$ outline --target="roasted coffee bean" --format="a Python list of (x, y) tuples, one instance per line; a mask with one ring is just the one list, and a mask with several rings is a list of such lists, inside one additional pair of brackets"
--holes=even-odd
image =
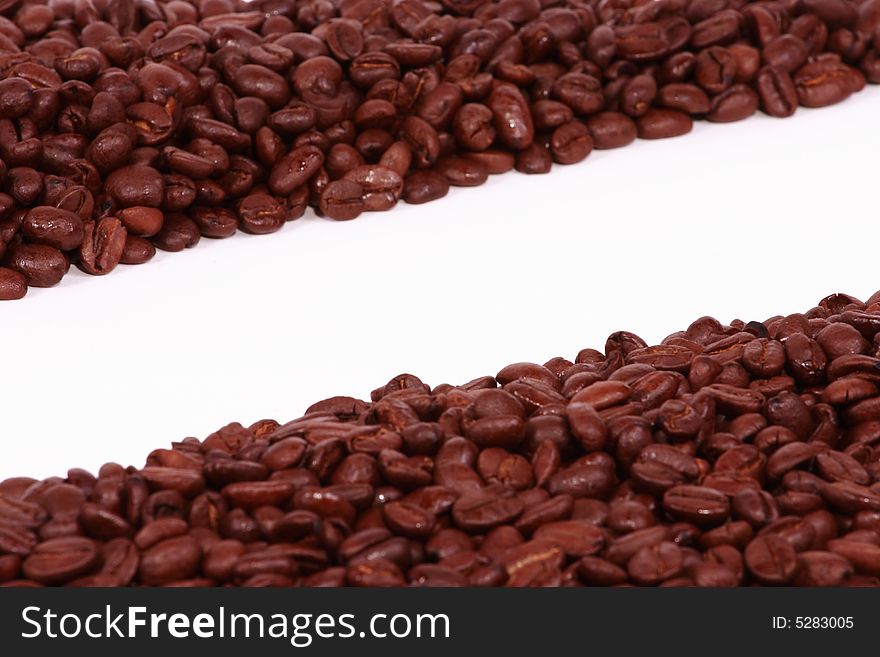
[(268, 179), (268, 185), (273, 194), (285, 196), (309, 181), (319, 170), (323, 163), (324, 159), (323, 153), (316, 146), (304, 145), (293, 150), (278, 161), (272, 169)]
[(687, 83), (672, 83), (662, 87), (658, 94), (658, 103), (664, 107), (685, 112), (692, 115), (707, 114), (711, 108), (711, 102), (706, 92), (696, 85)]
[(354, 182), (361, 186), (363, 193), (364, 208), (370, 210), (381, 210), (388, 209), (394, 206), (402, 193), (403, 187), (403, 180), (397, 173), (387, 167), (368, 165), (363, 165), (348, 172), (344, 175), (343, 180)]
[(342, 179), (330, 182), (321, 194), (319, 208), (323, 215), (336, 220), (347, 220), (354, 219), (364, 211), (364, 190), (357, 182)]
[(495, 126), (498, 136), (507, 147), (516, 150), (521, 150), (532, 144), (534, 137), (534, 129), (530, 112), (525, 99), (517, 88), (511, 85), (500, 85), (493, 90), (488, 100), (488, 106), (494, 117)]
[(758, 94), (761, 98), (761, 109), (771, 116), (782, 118), (793, 115), (797, 109), (798, 103), (797, 90), (790, 76), (787, 72), (772, 66), (766, 66), (758, 72), (757, 84)]
[(21, 244), (9, 248), (6, 257), (6, 263), (8, 268), (17, 272), (25, 278), (27, 285), (35, 287), (50, 287), (59, 283), (68, 269), (69, 263), (63, 253), (56, 248), (41, 244)]
[(832, 552), (820, 551), (807, 551), (799, 554), (797, 569), (792, 583), (796, 586), (817, 586), (832, 587), (841, 586), (847, 578), (854, 574), (854, 567), (846, 558)]
[(757, 537), (749, 543), (744, 552), (745, 562), (750, 573), (759, 581), (765, 584), (776, 585), (783, 585), (789, 582), (793, 577), (797, 568), (797, 556), (795, 550), (787, 540), (774, 534)]
[(644, 139), (661, 139), (684, 135), (691, 131), (693, 126), (692, 120), (689, 115), (677, 110), (669, 109), (652, 109), (637, 119), (638, 137)]
[(407, 176), (404, 182), (403, 199), (410, 204), (420, 204), (439, 199), (448, 193), (450, 185), (448, 178), (434, 171), (417, 171)]
[(541, 174), (548, 173), (551, 169), (553, 160), (550, 152), (544, 145), (537, 143), (533, 143), (518, 152), (516, 156), (515, 167), (517, 171), (528, 174)]
[(232, 212), (221, 207), (194, 207), (189, 210), (189, 216), (196, 225), (202, 236), (213, 238), (224, 238), (232, 236), (237, 230), (239, 223), (239, 218)]
[(15, 300), (23, 298), (27, 292), (27, 287), (28, 283), (26, 277), (20, 272), (4, 267), (0, 267), (0, 300)]
[(122, 209), (118, 213), (118, 217), (125, 228), (128, 234), (143, 237), (149, 237), (158, 233), (162, 226), (165, 217), (160, 209), (142, 206), (134, 206)]
[(149, 585), (165, 585), (177, 581), (187, 579), (195, 575), (202, 557), (202, 549), (194, 538), (188, 536), (181, 536), (161, 541), (145, 551), (141, 557), (138, 573), (139, 579)]
[(191, 219), (185, 215), (177, 213), (166, 214), (161, 230), (152, 239), (153, 244), (162, 250), (175, 252), (187, 248), (191, 248), (197, 244), (200, 238), (199, 226)]
[(30, 241), (47, 245), (63, 251), (68, 251), (79, 247), (83, 240), (84, 231), (82, 219), (75, 213), (63, 209), (45, 206), (33, 208), (25, 215), (21, 229), (24, 236)]
[(121, 221), (115, 217), (103, 217), (96, 222), (92, 221), (84, 223), (84, 235), (80, 249), (78, 263), (83, 270), (94, 275), (103, 275), (112, 271), (120, 263), (127, 240), (127, 233)]
[(729, 122), (742, 120), (749, 117), (757, 111), (759, 104), (759, 95), (745, 84), (735, 84), (717, 95), (712, 102), (712, 107), (706, 118), (711, 121), (718, 122)]
[(252, 234), (268, 234), (278, 230), (285, 224), (285, 212), (280, 202), (274, 197), (267, 194), (255, 193), (247, 196), (238, 202), (237, 209), (239, 220), (239, 226), (245, 231)]
[(133, 165), (117, 169), (110, 174), (105, 183), (105, 191), (122, 207), (139, 206), (158, 207), (162, 204), (164, 189), (164, 181), (160, 173), (152, 167), (144, 165)]
[(572, 120), (557, 127), (552, 134), (550, 141), (550, 151), (555, 162), (562, 164), (572, 164), (582, 161), (589, 155), (593, 148), (593, 140), (590, 129), (582, 121)]
[(485, 165), (478, 161), (462, 157), (451, 157), (447, 158), (443, 158), (436, 163), (435, 170), (449, 180), (450, 185), (457, 186), (477, 186), (483, 184), (488, 179), (488, 170)]
[(663, 498), (664, 509), (673, 517), (702, 526), (710, 526), (719, 524), (726, 520), (730, 512), (730, 505), (725, 494), (708, 487), (684, 485), (672, 487), (665, 492)]
[(790, 74), (799, 69), (807, 60), (809, 54), (805, 43), (797, 37), (791, 34), (784, 34), (766, 44), (762, 51), (762, 59), (766, 65), (775, 67)]
[(54, 538), (38, 544), (23, 562), (21, 568), (26, 577), (42, 584), (53, 585), (63, 584), (88, 573), (99, 564), (99, 553), (94, 541), (81, 537), (72, 536), (60, 538)]
[(587, 122), (588, 127), (594, 144), (597, 149), (605, 149), (621, 147), (631, 143), (637, 138), (637, 128), (635, 123), (626, 115), (615, 112), (601, 112), (590, 117)]
[(861, 73), (843, 63), (828, 59), (824, 59), (807, 63), (794, 73), (793, 79), (800, 104), (809, 107), (822, 107), (841, 102), (864, 85), (864, 79)]

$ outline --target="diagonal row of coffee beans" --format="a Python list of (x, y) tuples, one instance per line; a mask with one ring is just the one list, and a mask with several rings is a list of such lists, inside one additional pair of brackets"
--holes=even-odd
[(450, 185), (472, 186), (513, 168), (526, 173), (546, 173), (553, 163), (574, 164), (598, 149), (688, 133), (695, 117), (721, 122), (744, 119), (759, 109), (777, 118), (791, 115), (799, 105), (818, 107), (838, 102), (880, 78), (880, 0), (614, 0), (260, 0), (250, 3), (228, 0), (56, 0), (50, 3), (10, 0), (0, 4), (0, 299), (21, 298), (29, 287), (57, 285), (72, 263), (90, 274), (106, 274), (119, 265), (150, 261), (157, 248), (175, 252), (195, 245), (201, 237), (222, 238), (241, 230), (259, 234), (274, 232), (312, 206), (320, 215), (339, 220), (393, 207), (400, 200), (419, 204), (445, 196)]
[(831, 295), (804, 314), (724, 325), (706, 316), (651, 347), (631, 332), (612, 333), (602, 351), (584, 348), (573, 361), (558, 356), (544, 364), (518, 363), (460, 386), (442, 385), (432, 389), (410, 374), (400, 375), (372, 393), (370, 402), (339, 396), (316, 403), (302, 417), (284, 425), (266, 419), (249, 427), (230, 423), (201, 442), (191, 438), (151, 453), (140, 470), (107, 463), (96, 477), (80, 469), (42, 481), (19, 477), (0, 482), (0, 581), (9, 586), (59, 585), (294, 586), (567, 586), (590, 585), (735, 586), (739, 585), (880, 586), (880, 299), (880, 292), (864, 303), (846, 295)]

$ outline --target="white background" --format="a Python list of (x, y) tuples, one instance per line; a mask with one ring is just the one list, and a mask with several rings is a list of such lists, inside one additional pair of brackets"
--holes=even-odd
[(826, 294), (843, 290), (864, 299), (880, 287), (877, 256), (880, 176), (880, 88), (870, 88), (838, 106), (776, 120), (761, 115), (733, 125), (698, 124), (689, 136), (594, 153), (584, 162), (541, 176), (503, 175), (476, 189), (455, 189), (441, 202), (407, 207), (339, 224), (308, 215), (273, 235), (202, 241), (193, 251), (160, 254), (146, 266), (121, 267), (104, 279), (72, 271), (57, 289), (31, 290), (24, 301), (0, 304), (0, 403), (2, 407), (0, 477), (63, 475), (69, 467), (96, 468), (106, 460), (141, 466), (148, 451), (189, 435), (202, 437), (233, 419), (246, 424), (267, 416), (283, 421), (298, 417), (310, 403), (339, 393), (362, 397), (398, 373), (409, 371), (431, 384), (463, 382), (521, 360), (543, 362), (557, 354), (572, 358), (582, 346), (602, 348), (608, 333), (625, 328), (654, 343), (704, 314), (749, 321), (808, 309)]

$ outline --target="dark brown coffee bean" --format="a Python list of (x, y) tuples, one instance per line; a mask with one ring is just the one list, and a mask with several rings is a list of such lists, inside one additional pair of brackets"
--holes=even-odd
[(561, 164), (573, 164), (583, 160), (591, 153), (593, 146), (593, 141), (590, 130), (582, 121), (572, 120), (556, 128), (551, 136), (550, 149), (554, 161)]
[(862, 87), (861, 73), (842, 63), (824, 59), (820, 61), (808, 62), (794, 73), (793, 79), (800, 103), (807, 107), (822, 107), (840, 102)]
[(517, 153), (515, 165), (515, 168), (522, 173), (531, 174), (542, 174), (547, 173), (551, 170), (553, 160), (550, 151), (543, 145), (537, 143), (533, 143)]
[(70, 581), (91, 571), (99, 563), (99, 554), (94, 542), (86, 538), (72, 536), (52, 539), (37, 545), (22, 564), (22, 572), (28, 578), (47, 585), (57, 585)]
[(165, 216), (162, 228), (152, 239), (153, 244), (162, 250), (176, 252), (187, 248), (191, 248), (197, 244), (200, 238), (199, 226), (191, 219), (185, 215), (177, 213), (170, 213)]
[(300, 146), (281, 158), (271, 170), (268, 181), (268, 185), (273, 194), (281, 196), (286, 196), (307, 182), (317, 173), (324, 161), (323, 153), (317, 148), (313, 146)]
[(186, 579), (195, 575), (202, 557), (202, 550), (198, 543), (190, 536), (180, 536), (161, 541), (150, 548), (142, 555), (138, 573), (140, 579), (147, 584), (157, 586), (165, 585), (175, 581)]
[(601, 149), (615, 148), (627, 145), (633, 142), (637, 136), (637, 128), (634, 122), (627, 116), (616, 112), (601, 112), (590, 117), (587, 122), (591, 137), (596, 148)]
[(119, 211), (118, 216), (128, 234), (143, 237), (149, 237), (158, 233), (162, 226), (164, 219), (164, 215), (160, 209), (142, 206), (134, 206), (125, 208)]
[(136, 206), (159, 207), (162, 203), (164, 191), (164, 181), (160, 173), (152, 167), (143, 165), (133, 165), (117, 169), (108, 176), (104, 184), (104, 188), (122, 208)]
[(808, 551), (798, 554), (798, 565), (793, 582), (794, 586), (823, 586), (828, 587), (841, 586), (845, 579), (854, 574), (854, 569), (851, 563), (844, 557), (833, 552), (819, 551)]
[(520, 91), (511, 85), (500, 85), (493, 90), (488, 100), (488, 106), (494, 116), (495, 128), (500, 139), (508, 147), (515, 150), (521, 150), (532, 144), (534, 137), (534, 129), (529, 109)]
[(730, 512), (730, 505), (726, 495), (711, 488), (700, 486), (683, 485), (670, 488), (663, 495), (663, 505), (666, 511), (674, 517), (702, 526), (710, 526), (720, 524), (726, 520)]
[(684, 558), (680, 547), (673, 542), (665, 541), (651, 546), (646, 546), (634, 554), (627, 563), (627, 570), (631, 578), (640, 585), (656, 585), (681, 573), (684, 565)]
[(626, 83), (622, 91), (621, 98), (621, 110), (628, 115), (636, 118), (642, 116), (649, 110), (657, 95), (657, 84), (653, 76), (642, 74), (634, 77)]
[(278, 231), (285, 224), (285, 212), (282, 206), (276, 198), (267, 194), (254, 193), (247, 196), (238, 202), (237, 207), (239, 218), (239, 226), (248, 233), (255, 234), (266, 234)]
[(793, 577), (797, 568), (797, 556), (790, 543), (782, 537), (771, 534), (764, 536), (760, 536), (751, 541), (746, 548), (744, 554), (746, 564), (750, 573), (758, 580), (763, 583), (773, 585), (782, 585), (788, 583)]
[(410, 204), (419, 204), (429, 202), (443, 197), (448, 193), (450, 185), (448, 178), (434, 171), (417, 171), (407, 176), (404, 182), (403, 199)]
[(120, 262), (126, 245), (127, 233), (121, 221), (115, 217), (104, 217), (96, 222), (86, 222), (84, 226), (84, 235), (79, 254), (79, 266), (88, 273), (95, 275), (103, 275), (112, 271)]
[(431, 512), (421, 507), (401, 501), (394, 501), (384, 505), (383, 510), (384, 518), (386, 523), (392, 531), (411, 538), (423, 538), (429, 536), (433, 531), (436, 520)]
[(22, 273), (5, 267), (0, 267), (0, 300), (15, 300), (23, 298), (26, 294), (27, 290), (27, 279)]
[(8, 267), (22, 275), (26, 279), (28, 286), (39, 287), (52, 287), (58, 283), (67, 271), (69, 263), (66, 257), (57, 249), (48, 245), (36, 244), (23, 244), (10, 248), (6, 260)]
[(638, 137), (644, 139), (660, 139), (680, 136), (686, 134), (692, 130), (693, 124), (689, 115), (679, 111), (670, 109), (652, 109), (637, 119)]
[(351, 565), (346, 569), (346, 579), (349, 585), (357, 587), (390, 587), (403, 585), (405, 581), (403, 574), (397, 564), (379, 559), (370, 562)]
[(658, 102), (664, 107), (685, 112), (692, 115), (705, 114), (711, 110), (711, 104), (708, 95), (698, 86), (687, 83), (672, 83), (662, 87), (658, 94)]
[(79, 247), (83, 239), (83, 221), (77, 214), (63, 209), (45, 206), (30, 209), (24, 218), (22, 225), (22, 234), (31, 241), (48, 245), (63, 251), (68, 251)]
[(749, 117), (757, 111), (759, 103), (759, 96), (750, 87), (744, 84), (737, 84), (728, 88), (716, 96), (712, 102), (712, 107), (706, 118), (711, 121), (718, 122), (729, 122), (742, 120)]
[(880, 546), (866, 542), (837, 539), (828, 542), (827, 548), (833, 553), (845, 558), (859, 573), (876, 576), (880, 573)]
[(603, 531), (585, 520), (566, 520), (564, 521), (548, 522), (537, 529), (533, 535), (534, 539), (541, 540), (556, 545), (564, 551), (569, 557), (579, 557), (596, 554), (605, 546), (605, 536)]
[(762, 50), (762, 59), (766, 65), (775, 67), (790, 74), (799, 69), (807, 60), (809, 54), (805, 43), (797, 37), (791, 34), (786, 34), (778, 37), (769, 42)]
[(449, 180), (450, 185), (459, 186), (477, 186), (483, 184), (488, 178), (488, 170), (483, 164), (476, 160), (461, 157), (440, 158), (435, 167), (435, 171), (441, 174)]
[(363, 201), (365, 210), (378, 211), (387, 210), (394, 206), (401, 195), (403, 190), (403, 179), (392, 170), (382, 166), (364, 165), (347, 172), (342, 179), (357, 183), (363, 190)]
[(515, 498), (504, 498), (481, 492), (462, 496), (454, 505), (452, 509), (452, 517), (458, 527), (469, 532), (484, 532), (496, 526), (514, 521), (523, 511), (523, 504)]

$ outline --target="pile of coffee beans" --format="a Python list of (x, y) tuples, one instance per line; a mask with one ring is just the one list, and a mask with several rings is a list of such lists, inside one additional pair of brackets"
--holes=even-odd
[(652, 347), (629, 331), (611, 334), (603, 351), (583, 349), (573, 361), (558, 357), (542, 364), (518, 363), (460, 386), (441, 385), (431, 389), (413, 375), (400, 375), (372, 393), (370, 402), (339, 396), (316, 403), (301, 418), (283, 425), (265, 419), (247, 428), (232, 423), (201, 441), (191, 438), (151, 453), (142, 469), (106, 464), (96, 477), (80, 469), (42, 481), (21, 477), (0, 482), (0, 581), (5, 586), (69, 585), (282, 586), (601, 586), (608, 585), (717, 586), (761, 585), (878, 586), (880, 579), (880, 299), (880, 292), (864, 303), (842, 293), (828, 297), (806, 313), (726, 325), (706, 316)]
[(160, 249), (176, 252), (195, 245), (201, 237), (224, 238), (239, 230), (271, 234), (312, 206), (320, 215), (339, 220), (393, 207), (399, 200), (421, 204), (444, 196), (451, 185), (473, 186), (500, 172), (546, 173), (553, 163), (574, 164), (598, 149), (688, 133), (695, 117), (722, 122), (744, 119), (760, 108), (774, 117), (790, 116), (799, 105), (818, 107), (841, 101), (870, 82), (880, 82), (880, 0), (441, 0), (51, 0), (8, 0), (0, 6), (0, 299), (22, 298), (28, 287), (57, 285), (72, 263), (89, 274), (107, 274), (119, 264), (145, 263)]

